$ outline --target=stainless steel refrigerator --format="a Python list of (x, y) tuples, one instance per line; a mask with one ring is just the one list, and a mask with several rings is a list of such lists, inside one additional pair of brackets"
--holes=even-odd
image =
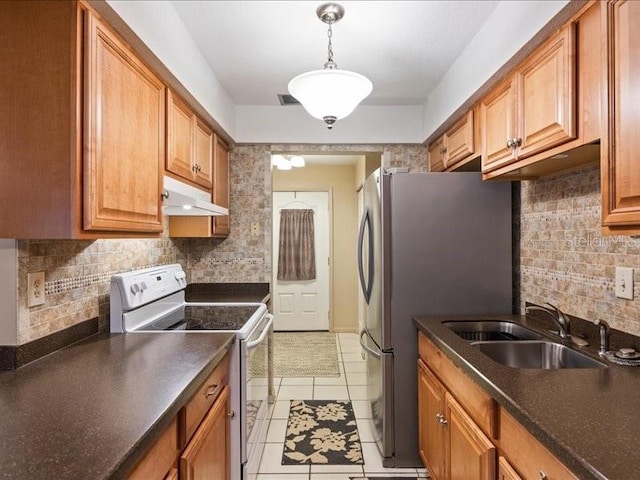
[(371, 427), (387, 467), (420, 467), (417, 436), (417, 332), (412, 320), (413, 315), (503, 314), (512, 312), (512, 229), (511, 186), (509, 182), (483, 182), (479, 173), (386, 173), (378, 169), (368, 177), (364, 186), (364, 203), (358, 241), (358, 267), (361, 287), (366, 302), (365, 327), (360, 333), (360, 342), (366, 353), (368, 386), (368, 400), (371, 410)]

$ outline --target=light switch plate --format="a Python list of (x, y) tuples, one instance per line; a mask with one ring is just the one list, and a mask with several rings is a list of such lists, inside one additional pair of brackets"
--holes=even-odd
[(44, 272), (39, 272), (35, 273), (28, 273), (28, 289), (27, 293), (28, 297), (28, 306), (31, 307), (40, 305), (44, 304), (45, 300), (44, 276)]
[(615, 267), (615, 296), (618, 298), (633, 300), (634, 296), (634, 269), (627, 267)]

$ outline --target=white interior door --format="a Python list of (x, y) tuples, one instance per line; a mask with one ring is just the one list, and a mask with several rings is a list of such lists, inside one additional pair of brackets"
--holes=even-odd
[[(272, 295), (274, 317), (274, 331), (285, 331), (329, 330), (329, 256), (330, 252), (329, 203), (329, 192), (273, 192), (273, 266)], [(312, 209), (314, 213), (314, 223), (316, 263), (316, 279), (304, 281), (282, 281), (277, 279), (277, 274), (279, 247), (280, 211), (283, 209)]]

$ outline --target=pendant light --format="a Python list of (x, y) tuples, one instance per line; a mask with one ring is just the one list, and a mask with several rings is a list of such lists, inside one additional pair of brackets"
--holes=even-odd
[(344, 8), (336, 3), (328, 3), (320, 5), (315, 12), (320, 20), (328, 24), (328, 59), (322, 70), (315, 70), (298, 75), (289, 82), (288, 87), (290, 94), (298, 100), (310, 115), (324, 121), (330, 130), (337, 120), (346, 117), (371, 93), (373, 86), (369, 79), (358, 73), (345, 70), (339, 70), (333, 58), (332, 41), (332, 25), (340, 20), (344, 15)]

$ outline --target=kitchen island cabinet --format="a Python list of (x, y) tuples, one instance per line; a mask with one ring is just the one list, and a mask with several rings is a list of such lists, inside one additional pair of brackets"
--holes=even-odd
[(0, 238), (94, 238), (120, 236), (157, 236), (162, 229), (161, 212), (161, 170), (164, 163), (165, 86), (127, 44), (85, 3), (74, 1), (26, 1), (0, 1), (0, 25), (6, 47), (0, 53), (2, 84), (0, 128), (5, 134), (0, 144), (0, 199), (6, 207), (0, 217)]

